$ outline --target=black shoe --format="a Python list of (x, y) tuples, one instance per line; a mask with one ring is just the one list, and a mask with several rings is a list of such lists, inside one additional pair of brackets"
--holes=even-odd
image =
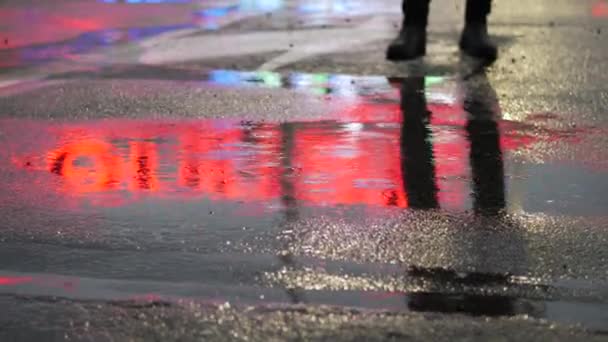
[(489, 60), (496, 60), (498, 51), (495, 44), (491, 40), (487, 32), (487, 25), (483, 24), (476, 25), (466, 25), (462, 33), (459, 45), (462, 51), (473, 57)]
[(392, 41), (389, 46), (386, 53), (386, 59), (394, 61), (415, 59), (426, 54), (426, 29), (423, 27), (404, 27), (399, 34), (399, 36)]

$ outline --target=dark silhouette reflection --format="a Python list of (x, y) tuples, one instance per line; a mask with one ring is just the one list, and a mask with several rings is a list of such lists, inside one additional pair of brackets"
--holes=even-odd
[(410, 296), (408, 303), (408, 308), (415, 311), (424, 312), (461, 313), (473, 316), (510, 316), (518, 314), (514, 306), (515, 298), (504, 296), (482, 295), (460, 294), (428, 293), (415, 293)]
[(64, 167), (65, 161), (67, 157), (67, 153), (61, 153), (60, 155), (55, 158), (52, 162), (50, 171), (55, 174), (62, 176)]
[(482, 273), (478, 272), (458, 273), (452, 270), (448, 270), (440, 268), (429, 268), (411, 267), (408, 272), (410, 276), (414, 276), (432, 281), (438, 281), (444, 283), (450, 283), (470, 286), (489, 285), (503, 285), (509, 282), (510, 274), (506, 273)]
[[(474, 213), (479, 217), (496, 217), (505, 207), (504, 169), (497, 118), (498, 105), (495, 93), (482, 69), (461, 82), (464, 87), (464, 109), (467, 113), (466, 136), (469, 143), (469, 156), (472, 178), (472, 196)], [(404, 79), (401, 84), (401, 106), (403, 118), (401, 137), (401, 158), (405, 187), (410, 207), (416, 209), (431, 209), (439, 207), (434, 155), (433, 157), (432, 135), (429, 124), (431, 116), (426, 103), (424, 77)], [(429, 311), (491, 316), (512, 315), (517, 314), (516, 299), (505, 296), (491, 296), (460, 293), (425, 292), (410, 294), (407, 299), (409, 308), (416, 311)], [(479, 272), (463, 273), (448, 269), (411, 268), (408, 272), (409, 276), (424, 279), (441, 287), (461, 288), (463, 292), (466, 287), (510, 286), (510, 274), (495, 274)], [(477, 255), (479, 246), (474, 233), (469, 241), (475, 246), (473, 251), (469, 250), (468, 255)]]
[[(473, 207), (476, 214), (493, 216), (499, 213), (505, 208), (504, 170), (496, 110), (498, 106), (495, 94), (484, 73), (480, 72), (463, 82), (465, 89), (464, 109), (468, 116), (466, 127), (467, 137), (470, 143), (470, 160), (473, 184)], [(413, 77), (401, 80), (401, 108), (403, 117), (401, 132), (401, 161), (405, 187), (410, 207), (414, 209), (431, 209), (439, 207), (431, 131), (429, 124), (432, 113), (427, 109), (424, 77)]]
[(132, 143), (131, 150), (131, 161), (134, 172), (133, 181), (133, 189), (149, 191), (150, 190), (156, 190), (157, 188), (158, 177), (156, 173), (158, 169), (157, 147), (153, 142), (138, 141)]
[(539, 318), (545, 317), (545, 308), (543, 302), (537, 302), (511, 296), (494, 294), (483, 294), (467, 293), (466, 288), (482, 288), (493, 287), (498, 288), (518, 286), (520, 291), (550, 291), (552, 287), (545, 285), (515, 285), (510, 282), (511, 275), (507, 273), (498, 274), (474, 272), (466, 273), (437, 268), (420, 268), (414, 267), (409, 270), (409, 275), (418, 277), (429, 283), (433, 283), (445, 288), (449, 288), (452, 293), (434, 292), (421, 292), (408, 294), (407, 299), (408, 308), (413, 311), (426, 312), (458, 313), (474, 316), (488, 316), (492, 317), (501, 316), (527, 315)]
[(184, 181), (186, 185), (187, 186), (191, 188), (195, 188), (199, 187), (200, 181), (200, 174), (198, 169), (195, 164), (193, 165), (188, 164), (184, 166)]
[(482, 215), (495, 215), (500, 213), (505, 207), (504, 169), (502, 151), (500, 145), (500, 136), (496, 119), (498, 114), (494, 111), (498, 106), (496, 95), (488, 81), (484, 72), (469, 80), (464, 82), (466, 86), (465, 91), (464, 109), (469, 115), (466, 127), (467, 135), (470, 142), (470, 159), (473, 183), (474, 211)]
[(403, 79), (401, 86), (401, 107), (403, 118), (401, 130), (401, 157), (402, 173), (404, 177), (405, 190), (407, 194), (409, 206), (414, 209), (430, 209), (438, 207), (437, 188), (435, 181), (435, 169), (429, 122), (431, 114), (427, 107), (424, 89), (425, 80), (423, 76)]
[(136, 170), (137, 174), (136, 178), (137, 182), (139, 188), (144, 189), (150, 189), (151, 171), (149, 164), (149, 158), (146, 156), (139, 156), (136, 161), (137, 166)]
[[(294, 182), (293, 166), (292, 168), (295, 146), (295, 138), (296, 128), (293, 123), (283, 123), (280, 125), (281, 139), (281, 156), (282, 154), (281, 166), (283, 170), (280, 175), (281, 201), (284, 207), (284, 218), (281, 223), (282, 229), (289, 230), (291, 229), (290, 225), (299, 220), (300, 215)], [(289, 247), (295, 244), (294, 240), (296, 236), (292, 234), (285, 234), (283, 238), (281, 247), (282, 251), (277, 255), (278, 259), (283, 267), (289, 269), (300, 269), (302, 266), (297, 263)], [(302, 289), (296, 288), (286, 288), (285, 292), (287, 296), (292, 304), (298, 304), (307, 302), (305, 293)]]
[(293, 123), (283, 123), (280, 125), (281, 139), (281, 154), (282, 156), (281, 165), (284, 171), (280, 174), (281, 201), (285, 209), (285, 219), (287, 223), (295, 222), (299, 219), (298, 204), (296, 198), (294, 182), (293, 181), (293, 170), (292, 166), (295, 146), (294, 145), (295, 128)]
[[(516, 308), (516, 298), (498, 295), (481, 295), (462, 293), (421, 292), (409, 294), (407, 301), (408, 308), (415, 311), (426, 312), (461, 313), (476, 316), (510, 316), (522, 313), (533, 314), (532, 311), (521, 312), (521, 308)], [(510, 285), (510, 274), (498, 274), (474, 272), (464, 273), (438, 268), (423, 268), (413, 267), (408, 272), (409, 276), (424, 279), (429, 282), (452, 288), (497, 286), (502, 287)]]

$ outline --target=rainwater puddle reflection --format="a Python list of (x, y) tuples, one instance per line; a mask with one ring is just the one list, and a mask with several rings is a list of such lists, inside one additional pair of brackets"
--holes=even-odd
[[(190, 83), (213, 88), (218, 97), (227, 89), (265, 88), (262, 97), (283, 87), (303, 96), (326, 100), (328, 111), (323, 118), (293, 115), (289, 121), (266, 121), (249, 119), (123, 119), (60, 121), (5, 118), (0, 121), (0, 176), (5, 181), (0, 197), (0, 210), (7, 219), (0, 238), (3, 242), (0, 290), (81, 298), (126, 299), (151, 293), (155, 298), (224, 298), (235, 301), (319, 304), (488, 316), (527, 315), (567, 322), (586, 321), (591, 327), (597, 320), (560, 315), (568, 310), (553, 306), (547, 284), (566, 272), (600, 268), (602, 239), (593, 229), (597, 224), (527, 214), (526, 200), (533, 196), (544, 203), (546, 190), (528, 190), (529, 184), (543, 185), (553, 166), (525, 158), (538, 147), (556, 143), (564, 150), (585, 141), (581, 135), (599, 133), (583, 127), (559, 129), (559, 115), (529, 115), (530, 123), (508, 121), (485, 74), (466, 79), (436, 77), (388, 78), (341, 75), (216, 70)], [(559, 175), (558, 180), (587, 176), (579, 165)], [(593, 251), (567, 261), (559, 252), (569, 249)], [(600, 308), (573, 306), (590, 317)], [(524, 214), (506, 215), (519, 200)], [(587, 183), (577, 179), (584, 195), (590, 192)], [(405, 277), (403, 266), (418, 266)], [(530, 168), (518, 174), (515, 165)], [(522, 284), (512, 281), (511, 275), (519, 277)], [(300, 114), (307, 108), (292, 108)], [(525, 179), (542, 170), (533, 180)]]
[(10, 158), (11, 172), (29, 172), (40, 176), (36, 184), (19, 184), (23, 191), (45, 191), (62, 197), (66, 202), (114, 207), (148, 198), (195, 201), (202, 198), (209, 200), (259, 204), (273, 211), (295, 206), (310, 207), (337, 207), (352, 206), (427, 209), (441, 208), (450, 211), (476, 210), (497, 213), (506, 207), (504, 153), (515, 153), (537, 143), (569, 138), (521, 124), (502, 120), (499, 105), (493, 90), (483, 75), (477, 80), (461, 82), (451, 78), (433, 77), (400, 79), (339, 75), (293, 73), (288, 75), (266, 72), (247, 72), (217, 70), (208, 74), (206, 83), (234, 87), (282, 87), (325, 97), (327, 101), (340, 101), (342, 110), (327, 114), (326, 119), (317, 121), (261, 122), (226, 119), (174, 120), (141, 120), (119, 119), (92, 121), (55, 122), (8, 119), (3, 121), (3, 138), (8, 149), (4, 156)]

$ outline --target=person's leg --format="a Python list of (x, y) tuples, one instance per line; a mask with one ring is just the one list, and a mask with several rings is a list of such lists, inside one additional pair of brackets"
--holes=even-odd
[(476, 23), (481, 24), (487, 24), (487, 17), (491, 11), (491, 0), (467, 0), (467, 4), (465, 14), (465, 24), (472, 24)]
[(403, 0), (402, 6), (403, 14), (403, 22), (401, 30), (397, 38), (392, 41), (387, 50), (386, 57), (390, 60), (407, 60), (416, 58), (424, 55), (426, 51), (426, 29), (428, 17), (430, 0)]
[(403, 22), (403, 27), (421, 27), (426, 28), (427, 24), (428, 17), (430, 4), (430, 0), (403, 0), (402, 4)]
[(487, 18), (491, 11), (491, 0), (467, 0), (465, 15), (465, 25), (460, 42), (460, 48), (466, 53), (472, 56), (490, 60), (494, 60), (497, 56), (497, 48), (490, 39), (487, 32)]

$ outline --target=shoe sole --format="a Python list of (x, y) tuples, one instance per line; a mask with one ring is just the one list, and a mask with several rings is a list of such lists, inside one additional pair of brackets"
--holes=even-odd
[(496, 60), (498, 56), (498, 52), (497, 49), (493, 51), (488, 51), (488, 53), (481, 53), (475, 49), (470, 47), (466, 44), (461, 41), (459, 44), (460, 50), (466, 54), (467, 55), (471, 57), (492, 61)]

